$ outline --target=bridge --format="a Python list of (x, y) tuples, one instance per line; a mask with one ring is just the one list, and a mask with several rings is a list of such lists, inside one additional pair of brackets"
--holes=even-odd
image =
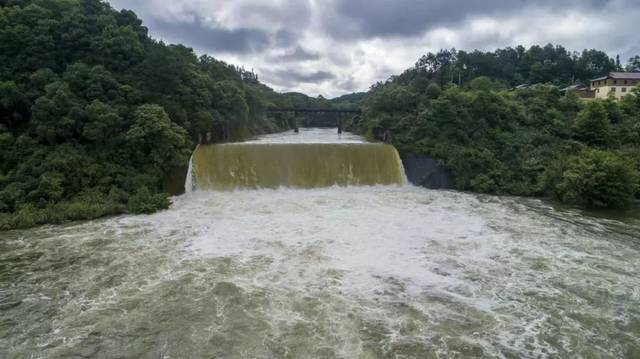
[(282, 108), (270, 107), (265, 111), (272, 113), (286, 112), (301, 113), (343, 113), (360, 114), (363, 112), (358, 109), (346, 109), (324, 108)]
[[(266, 109), (266, 113), (293, 113), (294, 117), (293, 126), (294, 131), (298, 132), (298, 122), (296, 118), (298, 113), (330, 113), (339, 115), (346, 114), (351, 114), (358, 115), (362, 113), (362, 111), (358, 109), (350, 109), (328, 108), (304, 108), (284, 107), (280, 108), (276, 107), (270, 107)], [(342, 120), (339, 116), (336, 121), (339, 135), (343, 130), (343, 125)]]

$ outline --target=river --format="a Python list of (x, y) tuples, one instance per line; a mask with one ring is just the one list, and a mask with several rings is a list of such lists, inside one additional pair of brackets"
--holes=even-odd
[[(429, 190), (408, 185), (353, 186), (305, 189), (286, 188), (224, 191), (196, 191), (174, 198), (170, 210), (146, 216), (121, 216), (108, 219), (0, 233), (0, 358), (545, 358), (640, 358), (640, 222), (635, 218), (611, 219), (592, 217), (577, 210), (555, 208), (540, 200)], [(262, 137), (258, 142), (361, 142), (355, 135), (340, 137), (327, 130), (302, 131), (299, 136), (292, 133)]]

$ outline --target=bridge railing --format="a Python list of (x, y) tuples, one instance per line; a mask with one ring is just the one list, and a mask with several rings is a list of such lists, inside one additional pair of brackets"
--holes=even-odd
[(265, 110), (268, 112), (288, 112), (311, 113), (347, 113), (360, 114), (363, 112), (358, 109), (346, 109), (324, 108), (290, 108), (286, 107), (282, 108), (270, 107)]

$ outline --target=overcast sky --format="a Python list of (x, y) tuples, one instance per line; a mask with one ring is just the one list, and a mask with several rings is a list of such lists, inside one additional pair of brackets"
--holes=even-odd
[(181, 43), (193, 48), (199, 54), (206, 53), (223, 60), (256, 71), (263, 82), (279, 91), (298, 91), (314, 96), (332, 97), (346, 93), (367, 90), (372, 83), (383, 80), (412, 66), (422, 54), (444, 48), (493, 50), (499, 47), (553, 43), (562, 45), (571, 50), (594, 48), (606, 50), (612, 57), (620, 53), (623, 62), (633, 55), (640, 54), (640, 0), (321, 0), (109, 0), (116, 9), (127, 8), (134, 10), (150, 30), (151, 35), (170, 43)]

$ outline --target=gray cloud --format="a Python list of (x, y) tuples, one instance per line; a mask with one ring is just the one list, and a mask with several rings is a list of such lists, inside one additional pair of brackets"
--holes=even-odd
[(337, 78), (335, 74), (325, 71), (317, 71), (310, 73), (300, 73), (284, 71), (283, 74), (288, 76), (294, 80), (298, 82), (307, 83), (316, 83), (334, 79)]
[(336, 79), (336, 75), (327, 71), (318, 71), (306, 72), (299, 70), (294, 70), (280, 69), (274, 70), (266, 69), (262, 69), (263, 78), (276, 85), (285, 87), (290, 86), (295, 86), (301, 84), (307, 84), (311, 83), (314, 84)]
[(553, 43), (563, 45), (569, 50), (595, 48), (607, 51), (611, 57), (620, 54), (623, 61), (640, 52), (640, 41), (635, 24), (640, 16), (640, 2), (636, 0), (321, 0), (134, 0), (108, 0), (117, 8), (132, 8), (144, 21), (153, 36), (168, 42), (178, 42), (233, 64), (256, 69), (264, 82), (280, 91), (304, 92), (314, 96), (322, 94), (328, 97), (367, 89), (372, 83), (383, 80), (408, 68), (424, 53), (452, 47), (462, 50), (494, 50), (499, 47)]
[(306, 0), (289, 0), (267, 1), (260, 0), (256, 1), (248, 1), (236, 1), (234, 5), (230, 4), (227, 6), (232, 6), (233, 10), (231, 12), (234, 18), (240, 19), (240, 23), (248, 17), (252, 23), (256, 24), (260, 23), (268, 27), (279, 27), (286, 24), (287, 31), (292, 32), (300, 31), (310, 23), (312, 16), (312, 12), (310, 2)]
[(354, 77), (352, 76), (347, 76), (347, 78), (343, 80), (339, 80), (335, 83), (337, 88), (343, 91), (349, 92), (353, 92), (353, 88), (357, 88), (357, 83)]
[(280, 55), (273, 56), (273, 61), (292, 62), (298, 62), (315, 60), (319, 60), (321, 57), (320, 53), (312, 51), (307, 50), (302, 47), (298, 45), (291, 49)]
[(276, 32), (275, 37), (275, 46), (280, 48), (284, 48), (289, 47), (296, 44), (300, 39), (300, 35), (288, 30), (284, 29)]
[(381, 0), (377, 1), (365, 0), (333, 0), (324, 19), (324, 29), (336, 37), (360, 37), (364, 38), (376, 36), (405, 36), (418, 35), (430, 29), (441, 26), (454, 26), (473, 16), (495, 16), (501, 14), (521, 11), (529, 7), (541, 7), (554, 11), (562, 9), (589, 9), (602, 8), (609, 4), (620, 0), (568, 0), (564, 1), (550, 0), (450, 0), (395, 0), (391, 1)]
[(159, 19), (155, 19), (151, 20), (150, 24), (161, 37), (173, 42), (183, 43), (201, 50), (209, 52), (249, 53), (262, 51), (269, 46), (271, 42), (268, 34), (260, 30), (254, 29), (225, 29), (216, 24), (211, 25), (204, 22), (202, 18), (198, 16), (194, 16), (194, 22), (184, 22), (174, 23)]

